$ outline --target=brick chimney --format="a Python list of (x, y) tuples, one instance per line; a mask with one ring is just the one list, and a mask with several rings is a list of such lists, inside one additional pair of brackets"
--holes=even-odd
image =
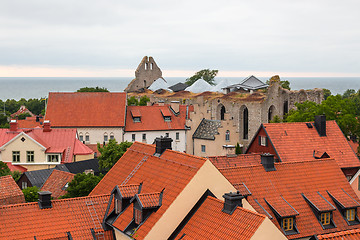
[(18, 129), (18, 125), (17, 120), (11, 120), (10, 123), (10, 131), (16, 132)]
[(265, 172), (272, 171), (276, 171), (274, 164), (274, 155), (269, 153), (263, 153), (265, 154), (261, 154), (261, 163), (265, 169), (267, 171)]
[(318, 132), (318, 133), (322, 138), (322, 136), (326, 136), (326, 116), (324, 115), (319, 115), (315, 116), (315, 124), (314, 122), (315, 127)]
[(160, 136), (162, 137), (157, 137), (155, 140), (156, 145), (155, 156), (161, 156), (162, 153), (167, 149), (172, 149), (172, 144), (173, 140), (171, 138), (167, 137), (164, 137)]
[(231, 215), (233, 213), (237, 206), (242, 207), (243, 207), (242, 200), (245, 197), (238, 191), (236, 192), (225, 193), (223, 196), (224, 200), (224, 205), (222, 211)]
[(38, 202), (40, 209), (52, 208), (51, 197), (51, 192), (47, 191), (40, 191), (42, 192), (38, 192), (38, 196), (39, 196)]
[(45, 120), (43, 124), (43, 132), (50, 132), (51, 130), (51, 125), (49, 120)]
[(170, 105), (172, 109), (175, 113), (179, 113), (180, 109), (180, 101), (171, 101), (171, 104)]

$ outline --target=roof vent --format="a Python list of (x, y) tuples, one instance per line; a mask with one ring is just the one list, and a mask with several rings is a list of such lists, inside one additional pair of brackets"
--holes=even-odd
[(157, 156), (161, 156), (162, 153), (167, 149), (172, 149), (172, 139), (168, 137), (162, 137), (161, 135), (160, 139), (158, 136), (155, 140), (156, 146), (156, 150), (154, 155)]
[(306, 126), (309, 128), (313, 128), (313, 125), (310, 123), (306, 123)]
[(269, 153), (263, 153), (265, 154), (261, 154), (261, 163), (267, 172), (270, 171), (276, 171), (274, 164), (274, 155)]
[(319, 115), (315, 116), (315, 125), (314, 123), (316, 130), (317, 128), (318, 133), (321, 137), (324, 136), (326, 136), (326, 116), (324, 115)]
[(11, 120), (10, 123), (10, 131), (15, 131), (13, 132), (17, 131), (18, 127), (18, 125), (17, 120)]
[(47, 191), (40, 191), (42, 192), (38, 192), (39, 198), (38, 202), (40, 209), (52, 208), (51, 197), (51, 192)]
[(245, 197), (238, 191), (236, 192), (225, 193), (223, 196), (224, 200), (224, 205), (222, 211), (231, 215), (233, 213), (237, 206), (243, 207), (242, 200)]

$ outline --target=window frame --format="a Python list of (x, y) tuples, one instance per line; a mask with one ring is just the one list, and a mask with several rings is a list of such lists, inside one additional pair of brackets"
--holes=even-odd
[(331, 212), (324, 212), (320, 214), (320, 221), (323, 226), (327, 226), (331, 224)]
[(103, 138), (104, 142), (108, 142), (109, 140), (107, 132), (106, 134), (105, 132), (103, 136), (104, 140)]
[(12, 162), (15, 163), (19, 163), (20, 161), (20, 151), (12, 151)]
[[(34, 157), (34, 151), (27, 151), (26, 154), (27, 158), (26, 158), (28, 163), (33, 163), (35, 158)], [(28, 159), (31, 158), (31, 160)]]
[(90, 138), (89, 133), (86, 133), (85, 136), (85, 142), (90, 142)]
[(132, 142), (135, 142), (136, 140), (136, 134), (132, 134)]
[(228, 129), (225, 134), (225, 141), (229, 142), (230, 140), (230, 132)]
[(180, 140), (180, 133), (178, 132), (176, 132), (176, 138), (174, 139), (179, 140)]
[[(47, 162), (52, 163), (59, 163), (59, 158), (60, 160), (59, 154), (47, 154)], [(56, 159), (56, 161), (53, 160)]]
[(164, 116), (164, 121), (167, 122), (171, 122), (171, 116)]
[(282, 221), (282, 227), (285, 232), (291, 231), (294, 230), (294, 218), (292, 217), (286, 217), (288, 218), (283, 218)]
[(141, 122), (141, 117), (133, 117), (133, 121), (134, 123), (138, 123)]
[(201, 151), (202, 153), (206, 153), (206, 145), (201, 145)]
[[(345, 214), (345, 216), (348, 222), (351, 222), (356, 220), (356, 212), (355, 208), (349, 208), (351, 209), (346, 209)], [(350, 216), (350, 218), (348, 217)], [(349, 214), (350, 212), (350, 215)]]
[(142, 141), (145, 142), (146, 142), (146, 133), (143, 133), (142, 136)]

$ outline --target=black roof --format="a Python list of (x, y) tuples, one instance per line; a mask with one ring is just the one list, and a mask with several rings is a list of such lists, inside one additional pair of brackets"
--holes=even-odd
[(28, 171), (23, 173), (31, 183), (32, 185), (33, 186), (37, 186), (39, 189), (47, 179), (51, 173), (53, 169), (53, 168), (51, 169), (45, 169), (32, 171)]
[(83, 173), (86, 170), (91, 169), (93, 170), (95, 175), (97, 175), (100, 173), (98, 159), (96, 158), (88, 160), (87, 160), (69, 163), (60, 164), (55, 167), (55, 169), (68, 172), (75, 174), (79, 173)]
[(176, 92), (185, 90), (188, 86), (187, 84), (179, 82), (179, 83), (176, 84), (169, 87), (169, 89), (170, 89), (174, 92)]

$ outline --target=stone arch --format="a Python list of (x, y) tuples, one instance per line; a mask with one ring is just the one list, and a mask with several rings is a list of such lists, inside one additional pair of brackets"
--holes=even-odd
[(243, 139), (248, 139), (249, 127), (249, 113), (248, 108), (244, 105), (240, 107), (240, 113), (239, 111), (240, 117), (239, 116), (240, 121), (240, 125), (239, 123), (240, 129), (240, 135), (242, 138)]
[(274, 105), (271, 105), (268, 110), (268, 122), (270, 122), (273, 118), (275, 114), (275, 110), (276, 110)]
[(224, 105), (220, 103), (217, 107), (217, 114), (216, 119), (219, 120), (225, 120), (225, 117), (226, 109)]

